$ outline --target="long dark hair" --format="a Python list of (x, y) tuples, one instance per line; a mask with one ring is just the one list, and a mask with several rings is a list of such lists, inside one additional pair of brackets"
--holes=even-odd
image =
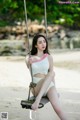
[(38, 38), (43, 37), (45, 39), (46, 43), (46, 49), (42, 52), (50, 54), (48, 50), (48, 42), (45, 36), (40, 34), (38, 34), (34, 36), (32, 43), (31, 55), (33, 55), (37, 54), (37, 48), (35, 47), (37, 44)]

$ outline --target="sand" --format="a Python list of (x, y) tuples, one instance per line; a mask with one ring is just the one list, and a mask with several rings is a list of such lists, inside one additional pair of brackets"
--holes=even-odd
[[(28, 93), (28, 87), (31, 80), (30, 74), (29, 71), (26, 66), (25, 62), (24, 57), (15, 57), (11, 56), (13, 57), (0, 57), (0, 113), (3, 112), (8, 112), (8, 119), (11, 120), (30, 120), (30, 110), (22, 109), (20, 105), (20, 101), (23, 99), (27, 99)], [(68, 120), (80, 120), (80, 72), (75, 70), (71, 70), (62, 68), (54, 67), (54, 70), (56, 74), (55, 81), (56, 79), (56, 86), (57, 90), (60, 95), (59, 99), (61, 104), (62, 108), (66, 114), (68, 118)], [(50, 103), (48, 103), (41, 109), (40, 109), (35, 113), (33, 113), (33, 118), (35, 118), (35, 120), (59, 120), (59, 119), (52, 107)], [(60, 58), (60, 61), (67, 60), (65, 61), (76, 60), (80, 60), (80, 52), (74, 52), (74, 55), (73, 53), (63, 54), (62, 53), (60, 57), (60, 54), (54, 54), (54, 62), (59, 60)], [(67, 56), (66, 58), (65, 60), (65, 56)]]

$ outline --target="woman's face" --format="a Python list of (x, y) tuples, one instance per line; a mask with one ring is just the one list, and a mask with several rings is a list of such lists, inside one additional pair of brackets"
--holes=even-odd
[(43, 37), (39, 37), (41, 38), (38, 38), (36, 47), (37, 47), (38, 50), (44, 51), (46, 48), (46, 41)]

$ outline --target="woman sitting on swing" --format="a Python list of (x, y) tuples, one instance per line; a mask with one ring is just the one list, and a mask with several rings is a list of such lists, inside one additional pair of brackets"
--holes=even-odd
[[(26, 58), (26, 62), (29, 69), (30, 64), (32, 67), (33, 81), (36, 85), (36, 88), (35, 86), (34, 90), (32, 89), (31, 90), (34, 96), (34, 94), (35, 94), (36, 98), (35, 102), (33, 103), (31, 107), (32, 107), (33, 111), (34, 110), (38, 109), (39, 104), (42, 97), (42, 96), (46, 96), (48, 97), (51, 104), (53, 108), (61, 120), (67, 120), (60, 106), (59, 100), (55, 86), (55, 79), (54, 81), (55, 74), (53, 70), (53, 60), (51, 55), (49, 54), (48, 49), (48, 43), (46, 38), (44, 37), (46, 36), (40, 35), (36, 35), (33, 39), (32, 45), (31, 56), (31, 57), (27, 59), (27, 56)], [(34, 92), (34, 91), (35, 89), (35, 93)]]

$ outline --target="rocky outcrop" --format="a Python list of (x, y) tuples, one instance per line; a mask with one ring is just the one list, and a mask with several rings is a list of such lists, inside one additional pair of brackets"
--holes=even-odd
[(13, 40), (11, 41), (9, 40), (3, 40), (5, 41), (0, 41), (0, 56), (11, 55), (26, 55), (27, 51), (26, 52), (24, 41), (15, 40), (17, 41)]
[[(69, 48), (71, 49), (76, 48), (80, 48), (80, 31), (72, 31), (74, 30), (67, 29), (59, 25), (48, 25), (47, 28), (47, 34), (48, 32), (47, 36), (50, 48), (53, 48), (51, 49), (56, 48), (56, 49), (59, 48)], [(26, 37), (27, 39), (27, 31), (25, 22), (23, 20), (22, 24), (21, 22), (15, 22), (15, 25), (13, 26), (0, 27), (0, 40), (2, 41), (6, 39), (8, 42), (8, 40), (13, 41), (15, 41), (16, 39), (16, 46), (19, 42), (24, 41), (26, 40), (26, 43), (27, 41)], [(28, 30), (30, 38), (30, 44), (31, 44), (33, 36), (38, 33), (40, 33), (46, 36), (46, 29), (44, 23), (44, 22), (43, 20), (40, 24), (37, 20), (34, 21), (28, 20), (27, 26), (28, 24)], [(5, 47), (5, 48), (7, 52), (9, 48), (10, 51), (10, 48)], [(19, 41), (18, 43), (17, 41), (18, 39)], [(24, 47), (20, 48), (23, 49), (23, 48)], [(3, 46), (5, 45), (0, 45)], [(1, 46), (0, 48), (2, 49)], [(1, 42), (0, 44), (2, 44)], [(26, 44), (27, 46), (27, 42)], [(11, 48), (11, 45), (10, 46)]]

